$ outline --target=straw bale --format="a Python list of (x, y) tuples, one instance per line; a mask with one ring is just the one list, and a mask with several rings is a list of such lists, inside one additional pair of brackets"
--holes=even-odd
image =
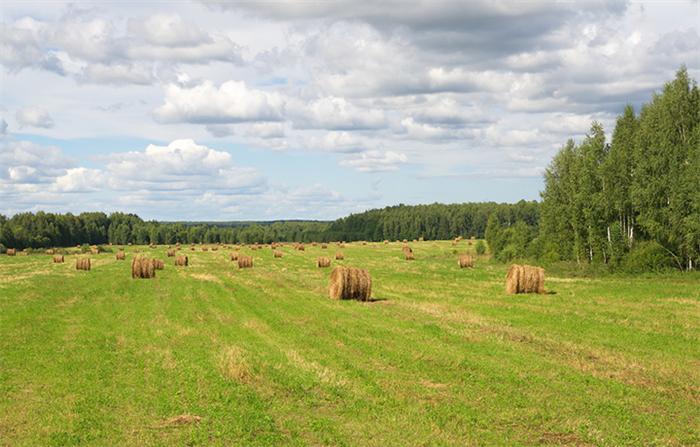
[(176, 249), (170, 249), (166, 251), (167, 258), (168, 257), (172, 257), (176, 255)]
[(467, 243), (467, 245), (472, 245), (473, 244), (471, 240), (468, 240)]
[(88, 258), (79, 258), (77, 259), (76, 260), (76, 269), (79, 270), (85, 270), (89, 271), (91, 267), (91, 260)]
[(452, 246), (456, 246), (457, 245), (457, 241), (452, 241), (451, 244)]
[(234, 252), (230, 253), (230, 260), (233, 261), (237, 261), (239, 257), (239, 253), (237, 252)]
[(188, 258), (187, 256), (183, 256), (177, 255), (179, 256), (175, 256), (174, 262), (175, 264), (175, 266), (188, 266)]
[(156, 259), (155, 262), (155, 269), (158, 270), (164, 270), (164, 260), (160, 259)]
[(60, 254), (54, 254), (53, 257), (53, 262), (56, 263), (64, 263), (64, 256)]
[(331, 263), (331, 261), (329, 257), (319, 257), (317, 258), (317, 262), (316, 264), (317, 268), (323, 268), (330, 267)]
[(331, 273), (329, 291), (329, 297), (332, 299), (341, 300), (353, 299), (361, 301), (369, 301), (371, 294), (371, 278), (369, 270), (365, 269), (340, 266), (336, 266)]
[(283, 252), (279, 250), (275, 250), (273, 253), (273, 257), (276, 258), (282, 258)]
[(345, 248), (345, 244), (343, 243), (339, 244), (338, 247), (342, 249), (343, 248)]
[(408, 260), (414, 260), (414, 254), (411, 252), (407, 252), (409, 253), (405, 253), (405, 259)]
[(297, 250), (301, 251), (305, 251), (305, 247), (304, 244), (300, 244), (297, 246)]
[(373, 244), (375, 243), (371, 244), (372, 249), (373, 248), (377, 248), (377, 244)]
[(383, 242), (385, 245), (390, 243), (389, 242), (388, 240), (384, 240)]
[(203, 246), (202, 245), (201, 250), (204, 252), (208, 251), (208, 247), (207, 246)]
[(48, 255), (52, 255), (54, 254), (54, 250), (52, 249), (48, 249), (47, 251), (46, 249), (46, 254)]
[(313, 242), (310, 244), (314, 247), (316, 247), (318, 245), (317, 242)]
[(130, 246), (132, 246), (132, 243), (129, 242), (127, 245)]
[(134, 257), (132, 260), (131, 273), (132, 271), (132, 278), (141, 279), (149, 279), (155, 277), (156, 263), (156, 259), (150, 258)]
[(546, 293), (544, 286), (545, 276), (545, 272), (543, 268), (525, 265), (523, 266), (513, 264), (509, 270), (506, 277), (506, 292), (510, 294), (529, 293), (537, 293), (542, 294)]
[(218, 250), (218, 246), (212, 246), (212, 251), (216, 251)]
[(140, 250), (135, 248), (131, 251), (134, 253), (138, 253), (139, 251)]
[(90, 253), (94, 255), (99, 254), (99, 251), (95, 249), (96, 250), (92, 250)]
[(240, 256), (238, 259), (238, 265), (239, 269), (252, 268), (253, 268), (253, 260), (252, 256)]
[(403, 243), (407, 243), (409, 241), (407, 239), (403, 239)]
[(418, 240), (418, 242), (424, 242), (424, 238), (422, 237), (421, 236)]
[(118, 249), (120, 251), (124, 251), (124, 247), (123, 246), (119, 246)]
[(117, 252), (116, 255), (116, 260), (126, 260), (125, 253), (123, 252)]
[(326, 243), (322, 243), (321, 245), (321, 249), (327, 249), (327, 245)]
[(344, 256), (343, 252), (336, 252), (335, 255), (335, 260), (344, 260)]
[(6, 251), (7, 256), (15, 256), (16, 254), (16, 249), (10, 248)]
[(469, 239), (474, 240), (477, 238), (474, 236), (473, 236)]
[(462, 255), (464, 256), (460, 256), (458, 260), (458, 264), (460, 268), (473, 268), (473, 257), (470, 255)]
[(409, 246), (405, 245), (402, 248), (402, 252), (405, 253), (412, 253), (412, 249)]

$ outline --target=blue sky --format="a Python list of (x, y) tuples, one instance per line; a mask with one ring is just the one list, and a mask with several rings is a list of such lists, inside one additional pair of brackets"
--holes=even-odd
[(596, 119), (610, 132), (627, 101), (639, 109), (684, 63), (696, 80), (700, 69), (700, 4), (690, 0), (671, 2), (323, 2), (58, 2), (1, 2), (2, 62), (1, 80), (2, 138), (0, 168), (2, 214), (44, 210), (48, 212), (119, 211), (135, 213), (147, 220), (212, 220), (332, 219), (387, 205), (481, 201), (511, 202), (539, 199), (544, 167), (568, 138), (580, 141)]

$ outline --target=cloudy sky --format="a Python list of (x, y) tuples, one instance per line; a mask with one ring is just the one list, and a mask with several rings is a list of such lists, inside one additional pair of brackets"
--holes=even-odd
[(693, 78), (700, 78), (700, 3), (691, 0), (654, 2), (450, 1), (378, 2), (308, 1), (232, 2), (210, 1), (147, 2), (113, 1), (1, 1), (1, 12), (1, 213), (112, 211), (135, 213), (147, 220), (229, 220), (332, 219), (386, 205), (535, 200), (543, 186), (541, 174), (553, 155), (570, 137), (579, 142), (596, 119), (610, 132), (627, 102), (638, 108), (685, 64)]

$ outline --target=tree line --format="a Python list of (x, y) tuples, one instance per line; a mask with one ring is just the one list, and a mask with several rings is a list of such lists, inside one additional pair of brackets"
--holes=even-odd
[(681, 270), (695, 269), (700, 255), (700, 96), (695, 79), (690, 79), (686, 67), (681, 67), (674, 80), (668, 82), (660, 93), (654, 93), (650, 102), (643, 105), (638, 114), (629, 103), (618, 118), (609, 143), (601, 124), (594, 121), (587, 136), (579, 145), (570, 139), (555, 155), (544, 173), (539, 232), (521, 225), (501, 228), (496, 221), (489, 222), (486, 239), (495, 256), (504, 261), (520, 257), (536, 258), (545, 263), (563, 260), (624, 266), (645, 270), (673, 266)]
[(353, 241), (359, 240), (374, 241), (423, 238), (431, 240), (473, 236), (483, 238), (489, 216), (493, 214), (506, 226), (522, 221), (536, 228), (539, 217), (539, 203), (522, 201), (516, 204), (472, 203), (446, 205), (442, 204), (411, 206), (400, 205), (351, 215), (332, 222), (312, 221), (242, 222), (201, 223), (144, 221), (136, 214), (88, 212), (77, 215), (40, 212), (19, 213), (9, 218), (0, 214), (0, 242), (2, 248), (35, 249), (84, 245), (129, 244), (222, 243), (314, 242)]

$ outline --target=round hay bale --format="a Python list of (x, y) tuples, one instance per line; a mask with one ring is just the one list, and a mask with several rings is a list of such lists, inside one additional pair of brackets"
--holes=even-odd
[(361, 245), (365, 246), (367, 244), (366, 241), (362, 241)]
[(451, 244), (452, 246), (456, 246), (457, 245), (457, 241), (452, 241)]
[(310, 244), (314, 247), (316, 247), (318, 245), (317, 242), (313, 242)]
[(317, 262), (316, 264), (317, 268), (325, 268), (330, 267), (331, 263), (331, 261), (329, 257), (319, 257), (317, 258)]
[(156, 263), (156, 259), (148, 258), (134, 257), (132, 261), (132, 278), (141, 279), (149, 279), (155, 277)]
[(327, 245), (326, 243), (322, 243), (321, 245), (321, 249), (327, 249)]
[(377, 248), (377, 244), (373, 244), (375, 243), (371, 244), (372, 249), (373, 248)]
[(509, 270), (506, 277), (506, 292), (510, 294), (529, 293), (534, 293), (545, 294), (546, 292), (544, 287), (545, 275), (544, 269), (539, 267), (525, 265), (523, 266), (513, 264)]
[(384, 240), (383, 242), (385, 245), (390, 243), (389, 242), (388, 240)]
[(407, 252), (409, 253), (405, 253), (405, 259), (408, 260), (414, 260), (414, 254), (411, 252)]
[(276, 258), (282, 258), (283, 253), (281, 252), (283, 251), (275, 250), (273, 253), (273, 257)]
[(208, 247), (207, 246), (203, 246), (202, 245), (201, 250), (204, 252), (208, 251)]
[(128, 246), (132, 246), (132, 243), (129, 242), (127, 245)]
[(431, 246), (436, 247), (437, 245), (437, 243), (432, 243)]
[(123, 252), (117, 252), (116, 255), (116, 260), (126, 260), (125, 253)]
[(305, 247), (304, 244), (300, 244), (297, 246), (297, 250), (301, 251), (305, 251)]
[(139, 251), (139, 250), (135, 248), (131, 251), (134, 253), (138, 253)]
[(412, 249), (409, 246), (405, 245), (402, 248), (402, 252), (407, 254), (408, 253), (412, 253)]
[(473, 236), (469, 239), (474, 240), (477, 238), (474, 236)]
[(54, 254), (53, 257), (53, 262), (56, 263), (64, 263), (64, 256), (61, 254)]
[(230, 253), (230, 260), (233, 261), (237, 261), (239, 257), (239, 253), (237, 252), (234, 252)]
[(120, 251), (124, 251), (124, 247), (123, 246), (119, 246), (118, 249)]
[(458, 264), (460, 268), (473, 268), (473, 257), (470, 255), (462, 255), (464, 256), (460, 256), (458, 260)]
[(403, 243), (407, 243), (409, 241), (407, 239), (403, 239)]
[(54, 250), (52, 249), (48, 249), (47, 251), (46, 249), (46, 254), (49, 255), (54, 255)]
[(238, 265), (239, 269), (253, 268), (253, 260), (252, 256), (240, 256), (238, 259)]
[(216, 244), (215, 246), (212, 246), (211, 250), (214, 251), (218, 251), (218, 247), (219, 248)]
[(352, 299), (360, 301), (369, 301), (371, 294), (371, 278), (369, 270), (365, 269), (340, 266), (336, 266), (333, 270), (330, 277), (329, 298), (337, 300), (347, 300)]
[(188, 266), (188, 257), (186, 256), (175, 256), (174, 262), (176, 266)]
[(345, 244), (343, 243), (339, 244), (338, 247), (342, 249), (345, 248)]
[(76, 270), (85, 270), (89, 271), (91, 267), (91, 260), (88, 258), (80, 258), (76, 259)]
[(422, 237), (421, 236), (418, 240), (418, 242), (424, 242), (424, 238)]
[(15, 256), (16, 254), (16, 249), (10, 248), (8, 250), (7, 248), (6, 255), (9, 256)]
[(195, 251), (195, 247), (193, 246), (191, 246), (190, 249), (191, 251)]
[(174, 257), (176, 254), (177, 249), (170, 249), (166, 251), (167, 258), (168, 257)]
[(336, 252), (335, 255), (335, 260), (344, 260), (344, 254), (341, 252)]
[(471, 240), (468, 240), (467, 243), (467, 245), (472, 245), (473, 244)]
[(155, 262), (155, 270), (164, 270), (164, 260), (158, 259), (156, 259)]

